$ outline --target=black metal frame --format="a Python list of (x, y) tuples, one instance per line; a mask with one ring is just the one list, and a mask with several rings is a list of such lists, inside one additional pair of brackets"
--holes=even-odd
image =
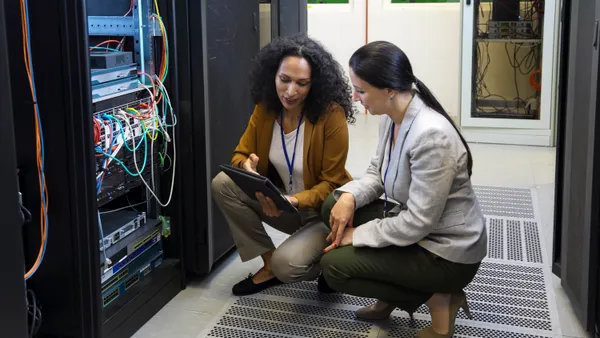
[[(203, 0), (199, 1), (177, 1), (175, 11), (178, 19), (175, 23), (178, 36), (177, 48), (178, 64), (180, 68), (178, 81), (180, 106), (178, 116), (181, 138), (187, 140), (177, 151), (190, 162), (181, 171), (182, 188), (181, 195), (182, 220), (186, 227), (184, 231), (186, 270), (191, 275), (204, 275), (210, 272), (215, 263), (227, 255), (234, 246), (226, 221), (212, 200), (210, 194), (210, 184), (220, 164), (228, 163), (239, 137), (245, 129), (253, 107), (245, 81), (250, 68), (250, 61), (259, 48), (259, 39), (257, 23), (258, 11), (258, 0), (249, 0), (234, 8), (234, 1)], [(226, 25), (232, 25), (232, 20), (237, 20), (231, 29)], [(255, 50), (252, 44), (256, 39)], [(235, 61), (234, 56), (242, 59)], [(244, 37), (246, 29), (249, 35)]]
[(557, 117), (555, 126), (556, 132), (556, 154), (554, 196), (554, 227), (552, 262), (552, 271), (556, 276), (561, 277), (561, 270), (562, 230), (562, 219), (564, 171), (565, 150), (564, 146), (565, 138), (565, 130), (564, 126), (566, 115), (567, 86), (570, 39), (571, 9), (570, 0), (563, 0), (561, 9), (560, 18), (562, 26), (560, 34), (560, 42), (561, 40), (559, 71), (558, 94)]
[[(87, 0), (48, 0), (30, 3), (31, 43), (46, 152), (46, 176), (49, 194), (49, 240), (45, 259), (39, 270), (30, 280), (29, 287), (34, 290), (43, 307), (42, 336), (79, 337), (93, 338), (108, 337), (129, 337), (134, 333), (185, 286), (182, 251), (180, 208), (177, 203), (180, 184), (176, 182), (174, 201), (169, 213), (172, 217), (172, 235), (165, 241), (164, 251), (174, 257), (166, 267), (149, 275), (150, 284), (108, 319), (102, 309), (100, 290), (100, 275), (95, 184), (95, 162), (93, 150), (93, 129), (88, 52), (87, 13)], [(39, 196), (35, 166), (35, 154), (31, 98), (23, 64), (20, 28), (20, 12), (18, 0), (6, 3), (8, 34), (12, 48), (8, 50), (9, 54), (17, 149), (17, 162), (21, 171), (21, 189), (24, 194), (24, 203), (33, 211), (33, 223), (25, 229), (26, 263), (31, 266), (39, 245), (39, 214), (34, 212), (39, 208)], [(177, 57), (171, 57), (172, 82), (166, 84), (172, 95), (173, 104), (177, 104), (176, 88), (169, 88), (176, 83)], [(165, 8), (167, 28), (174, 20), (173, 13)], [(171, 37), (169, 46), (174, 50), (175, 38)]]
[(590, 1), (565, 1), (563, 12), (565, 36), (562, 50), (568, 49), (569, 55), (563, 57), (561, 76), (557, 159), (554, 251), (553, 256), (553, 272), (561, 277), (561, 283), (573, 307), (574, 312), (586, 330), (591, 332), (595, 331), (598, 322), (599, 288), (599, 264), (600, 216), (598, 212), (600, 205), (600, 139), (596, 132), (600, 126), (600, 72), (600, 53), (598, 43), (598, 23), (600, 19), (600, 0)]
[[(191, 159), (192, 165), (180, 166), (179, 179), (183, 181), (181, 187), (194, 187), (190, 189), (182, 188), (180, 204), (182, 221), (183, 224), (202, 226), (196, 221), (203, 218), (198, 207), (208, 203), (205, 194), (197, 194), (196, 192), (206, 191), (207, 185), (202, 178), (206, 177), (206, 166), (203, 162), (207, 155), (204, 145), (206, 134), (203, 116), (197, 113), (195, 118), (194, 110), (203, 111), (204, 103), (204, 87), (201, 80), (194, 81), (194, 79), (204, 79), (204, 67), (192, 66), (194, 62), (192, 55), (199, 56), (203, 55), (203, 43), (196, 27), (196, 41), (190, 44), (193, 26), (189, 16), (190, 11), (202, 12), (201, 1), (180, 1), (172, 4), (176, 18), (173, 26), (179, 40), (175, 47), (179, 66), (181, 70), (189, 70), (179, 72), (176, 83), (178, 87), (179, 103), (178, 118), (180, 122), (181, 139), (186, 138), (189, 142), (182, 142), (178, 150), (183, 158)], [(194, 270), (189, 267), (209, 262), (197, 259), (197, 252), (208, 252), (207, 235), (205, 231), (194, 231), (193, 227), (187, 227), (183, 236), (187, 270)], [(204, 265), (199, 269), (210, 272), (210, 266)], [(200, 24), (200, 20), (196, 20), (196, 25)]]
[[(99, 337), (100, 311), (95, 305), (99, 299), (98, 252), (93, 250), (89, 243), (98, 242), (98, 235), (89, 224), (95, 224), (94, 211), (94, 165), (92, 155), (88, 149), (92, 148), (91, 125), (90, 102), (85, 15), (85, 5), (83, 1), (44, 1), (29, 7), (31, 27), (33, 61), (38, 89), (38, 104), (40, 108), (46, 151), (46, 177), (50, 194), (49, 209), (49, 239), (45, 259), (37, 272), (30, 280), (29, 286), (35, 291), (44, 309), (42, 332), (60, 333), (67, 336)], [(11, 78), (15, 111), (15, 125), (18, 161), (21, 172), (21, 188), (24, 194), (24, 203), (33, 212), (33, 223), (26, 229), (26, 254), (28, 266), (33, 263), (39, 244), (39, 191), (35, 167), (35, 152), (33, 128), (33, 109), (22, 56), (20, 27), (21, 23), (19, 5), (17, 1), (7, 4), (7, 29), (12, 46), (20, 46), (9, 49)], [(70, 290), (65, 295), (57, 290)]]
[(307, 34), (307, 0), (298, 0), (290, 1), (273, 0), (268, 2), (271, 3), (271, 37), (289, 36), (301, 33)]
[(24, 266), (22, 238), (22, 221), (19, 210), (16, 153), (14, 141), (13, 117), (8, 61), (5, 23), (4, 0), (0, 0), (0, 74), (4, 74), (0, 78), (0, 125), (0, 143), (3, 149), (3, 162), (0, 166), (0, 212), (2, 216), (3, 242), (0, 246), (0, 257), (11, 257), (5, 260), (2, 269), (3, 273), (0, 279), (0, 305), (2, 309), (0, 319), (0, 327), (6, 337), (24, 338), (28, 336), (27, 331), (27, 314), (24, 275)]

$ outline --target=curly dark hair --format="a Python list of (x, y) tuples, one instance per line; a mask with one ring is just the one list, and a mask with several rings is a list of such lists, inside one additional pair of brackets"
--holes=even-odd
[(281, 111), (283, 106), (277, 94), (275, 80), (277, 72), (283, 59), (289, 56), (298, 56), (307, 60), (311, 68), (311, 89), (304, 102), (304, 115), (313, 125), (330, 109), (332, 103), (337, 103), (344, 109), (347, 122), (351, 124), (355, 122), (354, 115), (356, 111), (352, 101), (352, 90), (341, 66), (322, 45), (304, 34), (299, 34), (293, 36), (276, 38), (260, 50), (253, 62), (253, 67), (249, 78), (252, 98), (255, 104), (264, 103), (269, 110), (277, 113)]

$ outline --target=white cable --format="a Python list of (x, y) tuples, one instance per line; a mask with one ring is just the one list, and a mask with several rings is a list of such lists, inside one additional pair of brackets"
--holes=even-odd
[[(168, 92), (166, 88), (160, 79), (155, 75), (157, 81), (160, 87), (163, 91), (166, 96), (169, 110), (172, 112), (173, 108), (172, 107), (170, 98)], [(174, 119), (173, 122), (173, 128), (176, 124), (176, 122)], [(171, 115), (172, 115), (173, 118), (173, 112)]]
[[(108, 157), (106, 166), (108, 169), (108, 167), (112, 161), (114, 157), (116, 157), (119, 152), (123, 146), (124, 145), (122, 142), (121, 145), (120, 143), (112, 154), (111, 154), (113, 157), (109, 157)], [(102, 171), (97, 177), (96, 179), (98, 179), (103, 175)]]
[[(112, 115), (124, 121), (130, 131), (133, 145), (133, 159), (135, 168), (141, 180), (152, 195), (156, 199), (157, 203), (163, 207), (169, 206), (173, 196), (177, 158), (175, 129), (173, 126), (172, 136), (172, 140), (158, 115), (158, 108), (153, 99), (152, 102), (154, 117), (158, 120), (158, 124), (164, 135), (167, 142), (173, 142), (173, 160), (171, 186), (168, 199), (165, 203), (162, 202), (154, 191), (155, 186), (154, 173), (154, 159), (153, 155), (154, 137), (151, 140), (151, 168), (152, 186), (151, 188), (144, 178), (137, 162), (135, 138), (136, 138), (133, 128), (126, 113), (121, 109)], [(157, 80), (160, 86), (170, 103), (170, 99), (166, 89), (160, 80)], [(140, 123), (143, 123), (142, 132), (142, 136), (147, 133), (146, 126), (146, 120), (140, 120)], [(172, 121), (175, 121), (173, 109), (169, 103), (168, 107)], [(152, 92), (145, 86), (143, 87), (153, 96)], [(155, 126), (151, 126), (149, 130), (157, 130)], [(124, 145), (120, 144), (118, 150)], [(140, 139), (140, 143), (144, 140)], [(127, 142), (126, 137), (124, 142)]]
[[(172, 179), (169, 197), (166, 203), (163, 203), (148, 184), (144, 178), (138, 167), (135, 152), (133, 153), (135, 167), (141, 180), (156, 200), (160, 206), (165, 207), (169, 205), (171, 201), (173, 196), (174, 186), (176, 167), (176, 138), (175, 134), (176, 134), (175, 128), (173, 128), (173, 135), (172, 139), (173, 145), (173, 156)], [(169, 109), (172, 118), (174, 121), (174, 113), (172, 109)], [(165, 95), (169, 96), (165, 90)], [(165, 134), (165, 138), (167, 138), (168, 134)], [(166, 142), (171, 142), (168, 138)]]

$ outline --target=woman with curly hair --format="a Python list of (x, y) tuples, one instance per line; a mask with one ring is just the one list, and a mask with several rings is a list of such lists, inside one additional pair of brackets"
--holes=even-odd
[[(255, 59), (250, 79), (252, 97), (256, 105), (247, 128), (233, 154), (231, 165), (265, 176), (278, 185), (291, 204), (300, 209), (298, 214), (284, 213), (276, 208), (272, 200), (258, 193), (255, 200), (246, 194), (224, 173), (220, 173), (212, 180), (212, 196), (227, 220), (242, 261), (247, 261), (261, 255), (264, 265), (260, 270), (235, 285), (232, 290), (235, 295), (246, 295), (258, 292), (275, 285), (313, 279), (319, 275), (320, 269), (318, 262), (327, 243), (328, 229), (320, 218), (320, 208), (326, 197), (335, 189), (350, 181), (351, 177), (345, 168), (349, 144), (347, 123), (353, 123), (355, 110), (351, 98), (351, 89), (341, 67), (322, 46), (305, 35), (277, 38), (262, 49)], [(262, 222), (291, 235), (276, 249)], [(320, 277), (319, 290), (331, 291)]]

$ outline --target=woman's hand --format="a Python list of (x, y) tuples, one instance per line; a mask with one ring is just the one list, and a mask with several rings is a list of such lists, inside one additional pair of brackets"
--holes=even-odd
[[(255, 194), (257, 198), (261, 204), (264, 214), (268, 217), (279, 217), (283, 212), (279, 210), (271, 198), (265, 196), (259, 192)], [(288, 200), (294, 207), (298, 207), (299, 203), (296, 197), (290, 196), (285, 196)]]
[(343, 235), (347, 226), (351, 227), (353, 226), (353, 222), (355, 207), (354, 195), (347, 193), (343, 193), (340, 197), (332, 209), (330, 215), (329, 224), (330, 222), (331, 231), (326, 240), (333, 243), (325, 249), (325, 252), (341, 245)]
[[(342, 236), (341, 235), (341, 240), (339, 246), (340, 247), (351, 245), (352, 245), (353, 241), (353, 234), (355, 230), (355, 228), (351, 227), (346, 227)], [(328, 247), (323, 250), (324, 254), (325, 253), (329, 251), (338, 247), (335, 243)]]
[(257, 172), (257, 168), (259, 160), (259, 157), (255, 154), (253, 153), (249, 155), (249, 157), (242, 164), (242, 168), (245, 170), (255, 174), (259, 174)]

